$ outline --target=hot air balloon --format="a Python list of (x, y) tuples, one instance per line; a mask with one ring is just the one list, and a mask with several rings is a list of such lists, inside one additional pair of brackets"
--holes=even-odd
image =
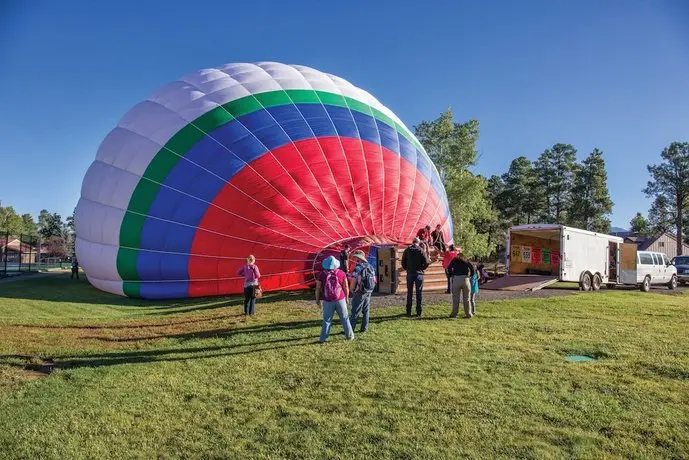
[(264, 291), (302, 289), (312, 284), (320, 260), (346, 243), (355, 248), (388, 243), (409, 243), (420, 226), (441, 223), (447, 242), (452, 240), (452, 224), (446, 194), (436, 168), (412, 132), (388, 109), (367, 92), (338, 77), (303, 66), (262, 62), (229, 64), (216, 68), (202, 69), (164, 86), (128, 112), (102, 142), (85, 176), (76, 213), (76, 254), (92, 285), (110, 293), (152, 299), (221, 295), (242, 292), (242, 279), (235, 274), (247, 255), (254, 254), (261, 269)]

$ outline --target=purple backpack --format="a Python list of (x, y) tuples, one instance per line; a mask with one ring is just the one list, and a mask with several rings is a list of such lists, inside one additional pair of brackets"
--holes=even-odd
[(327, 272), (325, 281), (324, 286), (324, 301), (338, 301), (343, 295), (343, 290), (339, 281), (336, 270), (332, 270)]

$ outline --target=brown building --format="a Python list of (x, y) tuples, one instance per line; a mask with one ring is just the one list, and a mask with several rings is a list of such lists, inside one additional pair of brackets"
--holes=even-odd
[[(617, 232), (612, 234), (624, 238), (624, 243), (636, 243), (639, 251), (650, 251), (664, 253), (670, 260), (678, 255), (677, 252), (677, 241), (675, 236), (670, 233), (666, 233), (655, 236), (643, 236), (633, 232)], [(689, 245), (683, 243), (683, 255), (689, 255)]]
[(4, 240), (0, 240), (0, 262), (28, 264), (36, 264), (37, 254), (36, 248), (26, 243), (22, 242), (16, 238), (8, 239), (6, 245)]

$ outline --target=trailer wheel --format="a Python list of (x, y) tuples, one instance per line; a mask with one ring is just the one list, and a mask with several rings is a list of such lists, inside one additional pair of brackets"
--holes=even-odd
[(601, 288), (602, 283), (602, 279), (600, 275), (597, 273), (593, 276), (592, 280), (592, 284), (591, 286), (593, 291), (599, 291)]
[(676, 275), (673, 275), (670, 282), (668, 283), (668, 287), (670, 290), (674, 290), (677, 286), (677, 279)]
[(644, 279), (644, 280), (640, 286), (640, 290), (643, 292), (649, 292), (650, 290), (651, 284), (651, 280), (650, 276), (646, 276)]
[(590, 291), (591, 289), (592, 282), (592, 278), (590, 273), (586, 272), (582, 277), (580, 283), (580, 289), (583, 291)]

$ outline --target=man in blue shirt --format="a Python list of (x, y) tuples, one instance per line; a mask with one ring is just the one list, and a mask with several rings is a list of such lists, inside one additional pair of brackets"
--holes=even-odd
[(355, 329), (359, 314), (362, 314), (361, 332), (366, 332), (368, 328), (371, 295), (375, 286), (375, 269), (369, 264), (363, 251), (357, 250), (350, 255), (356, 262), (356, 266), (349, 276), (350, 280), (350, 290), (353, 294), (351, 308), (350, 324), (353, 330)]

